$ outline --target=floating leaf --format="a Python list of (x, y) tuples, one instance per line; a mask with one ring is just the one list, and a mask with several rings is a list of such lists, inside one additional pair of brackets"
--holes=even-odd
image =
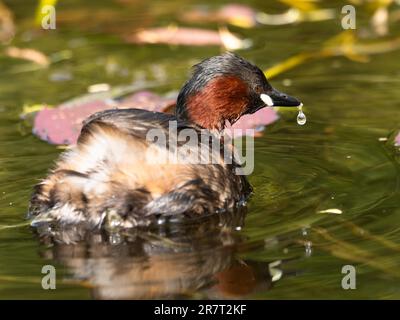
[(53, 144), (75, 144), (80, 133), (83, 121), (89, 116), (96, 112), (116, 107), (121, 108), (137, 108), (146, 109), (152, 111), (162, 111), (170, 105), (175, 103), (175, 99), (161, 97), (148, 91), (141, 91), (129, 95), (120, 99), (112, 99), (111, 93), (106, 95), (96, 94), (85, 95), (80, 98), (76, 98), (61, 105), (56, 108), (50, 108), (46, 107), (38, 112), (34, 120), (34, 125), (33, 132), (41, 139)]
[(302, 53), (289, 58), (286, 60), (273, 66), (266, 70), (265, 73), (267, 78), (272, 78), (284, 72), (296, 67), (297, 66), (302, 64), (311, 58), (313, 58), (315, 55), (311, 53)]
[(101, 83), (97, 84), (94, 84), (88, 87), (88, 91), (89, 93), (93, 93), (106, 92), (110, 90), (110, 85), (106, 83)]
[(21, 59), (27, 60), (35, 63), (41, 66), (46, 67), (50, 64), (50, 61), (48, 57), (43, 53), (37, 50), (28, 48), (7, 47), (5, 50), (5, 54), (10, 57), (12, 58)]
[(318, 7), (315, 3), (319, 1), (320, 0), (278, 0), (281, 2), (291, 7), (296, 8), (302, 11), (309, 11), (316, 10), (319, 8)]
[(238, 27), (245, 28), (251, 28), (255, 26), (257, 22), (256, 19), (256, 10), (247, 5), (239, 4), (229, 4), (223, 6), (217, 10), (212, 10), (203, 7), (197, 8), (183, 14), (183, 16), (179, 18), (184, 21), (195, 23), (212, 22), (218, 22), (227, 23)]
[(230, 32), (227, 28), (223, 27), (225, 28), (220, 28), (219, 31), (220, 37), (224, 47), (229, 50), (237, 50), (250, 48), (252, 44), (251, 40), (247, 39), (241, 39), (236, 36)]
[(387, 8), (383, 7), (376, 10), (371, 19), (371, 23), (372, 27), (376, 34), (380, 36), (384, 36), (388, 34), (388, 23), (389, 13)]
[[(163, 97), (149, 91), (140, 91), (126, 95), (122, 98), (113, 96), (112, 91), (93, 94), (85, 95), (66, 102), (55, 108), (51, 108), (43, 105), (36, 105), (24, 108), (24, 115), (31, 112), (38, 111), (35, 117), (33, 132), (41, 139), (53, 144), (64, 145), (71, 144), (75, 144), (80, 133), (83, 121), (93, 113), (112, 108), (137, 108), (151, 111), (166, 112), (173, 112), (176, 101), (175, 97)], [(230, 129), (236, 129), (232, 131), (232, 136), (237, 137), (247, 134), (257, 136), (261, 134), (260, 132), (265, 126), (275, 122), (278, 118), (276, 111), (271, 108), (264, 108), (251, 115), (245, 115), (234, 124)], [(255, 129), (247, 131), (245, 129)]]
[(315, 6), (311, 7), (306, 7), (310, 10), (305, 10), (305, 8), (292, 7), (285, 12), (280, 14), (268, 14), (263, 12), (259, 12), (249, 6), (238, 4), (228, 4), (217, 10), (212, 10), (203, 7), (197, 8), (184, 14), (180, 19), (191, 23), (210, 22), (216, 22), (225, 23), (244, 28), (250, 28), (254, 27), (258, 24), (273, 25), (283, 25), (306, 21), (319, 21), (333, 19), (337, 15), (336, 9), (319, 9)]
[[(233, 124), (231, 128), (227, 128), (226, 130), (233, 129), (230, 134), (234, 137), (239, 137), (243, 135), (249, 135), (260, 136), (262, 131), (265, 127), (265, 126), (269, 125), (273, 123), (279, 119), (277, 112), (272, 108), (264, 108), (253, 114), (243, 115), (237, 122)], [(252, 131), (245, 132), (249, 129), (254, 129)]]
[(268, 14), (263, 12), (259, 12), (256, 17), (257, 21), (258, 22), (262, 24), (269, 25), (282, 25), (291, 24), (299, 21), (301, 14), (299, 10), (294, 8), (292, 8), (287, 11), (281, 14)]
[(173, 45), (196, 46), (217, 45), (222, 46), (229, 50), (233, 50), (245, 48), (249, 47), (249, 42), (240, 38), (237, 36), (229, 32), (226, 28), (219, 31), (219, 32), (211, 30), (192, 28), (188, 28), (173, 26), (166, 27), (143, 29), (132, 35), (125, 37), (125, 40), (132, 43), (141, 44), (164, 44)]
[(335, 208), (329, 208), (331, 209), (321, 210), (317, 212), (320, 213), (324, 213), (335, 214), (339, 215), (343, 213), (343, 211), (339, 209)]
[(320, 51), (310, 52), (306, 52), (295, 55), (273, 66), (265, 71), (267, 77), (272, 78), (280, 74), (296, 67), (309, 61), (309, 60), (337, 56), (344, 56), (351, 60), (359, 62), (367, 62), (369, 58), (368, 55), (380, 54), (388, 52), (395, 51), (400, 49), (400, 37), (391, 39), (372, 42), (359, 42), (353, 31), (349, 30), (337, 35), (326, 41), (323, 47)]
[(39, 111), (42, 110), (47, 107), (47, 108), (51, 107), (43, 104), (35, 104), (33, 105), (25, 105), (23, 106), (23, 110), (21, 114), (20, 115), (21, 118), (24, 118), (28, 116), (28, 115)]
[(250, 28), (256, 26), (256, 11), (252, 8), (248, 6), (239, 4), (230, 4), (225, 6), (224, 6), (218, 11), (217, 15), (222, 21), (225, 20), (226, 22), (239, 27), (246, 28)]

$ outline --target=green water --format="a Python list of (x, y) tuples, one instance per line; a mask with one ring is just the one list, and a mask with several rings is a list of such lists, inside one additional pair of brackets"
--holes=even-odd
[[(400, 163), (398, 154), (389, 141), (400, 127), (400, 86), (399, 51), (371, 56), (368, 63), (353, 62), (341, 56), (312, 61), (273, 78), (272, 85), (302, 99), (308, 120), (305, 126), (296, 125), (296, 110), (283, 112), (279, 121), (266, 129), (255, 145), (255, 172), (249, 177), (255, 192), (250, 202), (243, 229), (226, 234), (213, 228), (196, 231), (195, 240), (187, 233), (178, 237), (181, 242), (195, 243), (189, 250), (151, 249), (149, 255), (135, 252), (135, 244), (104, 248), (100, 245), (86, 245), (66, 247), (41, 243), (28, 226), (0, 229), (0, 298), (43, 298), (47, 299), (115, 297), (125, 284), (131, 291), (126, 297), (136, 297), (136, 291), (142, 290), (144, 296), (156, 297), (158, 291), (142, 278), (146, 268), (159, 273), (155, 287), (169, 279), (177, 292), (168, 297), (213, 298), (232, 296), (214, 284), (216, 278), (229, 277), (224, 270), (233, 265), (231, 285), (243, 288), (234, 297), (270, 299), (283, 298), (400, 299)], [(54, 105), (84, 93), (94, 83), (124, 84), (145, 79), (160, 83), (153, 89), (160, 93), (178, 89), (186, 78), (189, 66), (200, 59), (221, 52), (217, 47), (201, 47), (137, 46), (123, 43), (111, 30), (173, 23), (180, 11), (197, 2), (153, 1), (130, 7), (111, 1), (59, 1), (58, 12), (69, 11), (72, 18), (85, 11), (91, 19), (60, 23), (56, 31), (32, 32), (31, 20), (35, 10), (35, 1), (5, 1), (15, 14), (19, 31), (12, 44), (19, 47), (32, 47), (55, 59), (65, 57), (48, 68), (34, 70), (31, 63), (0, 56), (0, 226), (23, 224), (32, 187), (46, 172), (61, 151), (34, 137), (28, 124), (19, 118), (23, 106), (41, 103)], [(245, 37), (253, 39), (252, 49), (237, 52), (263, 68), (269, 67), (297, 53), (320, 48), (323, 41), (342, 31), (337, 20), (276, 27), (262, 26), (252, 29), (229, 28)], [(43, 290), (41, 286), (41, 267), (48, 264), (55, 265), (57, 272), (57, 290)], [(356, 290), (344, 290), (341, 285), (343, 265), (353, 265), (356, 269)], [(276, 2), (250, 1), (259, 10), (278, 12), (284, 7)], [(342, 2), (329, 0), (329, 5), (340, 11)], [(399, 35), (400, 27), (391, 24), (390, 35)], [(340, 209), (342, 214), (318, 213), (328, 209)], [(110, 15), (108, 20), (98, 13), (100, 9)], [(60, 74), (66, 76), (64, 81), (53, 81)], [(364, 13), (359, 23), (367, 24)], [(201, 26), (215, 28), (215, 23)], [(388, 142), (378, 140), (389, 136)]]

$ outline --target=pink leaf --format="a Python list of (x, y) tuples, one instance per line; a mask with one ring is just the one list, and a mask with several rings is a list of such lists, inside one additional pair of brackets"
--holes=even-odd
[(255, 113), (242, 116), (232, 127), (233, 131), (233, 136), (238, 137), (246, 135), (259, 136), (263, 133), (260, 132), (264, 129), (264, 127), (276, 121), (279, 117), (277, 113), (274, 109), (270, 108), (263, 108)]
[[(82, 128), (83, 121), (92, 114), (103, 110), (115, 108), (137, 108), (152, 111), (164, 112), (175, 104), (176, 99), (163, 97), (148, 91), (139, 91), (120, 100), (102, 99), (97, 99), (88, 101), (84, 99), (80, 102), (69, 103), (65, 103), (53, 109), (49, 108), (45, 108), (38, 112), (34, 120), (34, 125), (33, 132), (41, 139), (53, 144), (75, 144)], [(272, 123), (278, 119), (277, 113), (273, 109), (265, 108), (251, 115), (246, 115), (241, 118), (228, 130), (232, 130), (233, 136), (238, 137), (245, 135), (260, 136), (263, 127)], [(246, 132), (246, 129), (251, 129), (251, 131)]]
[(400, 146), (400, 132), (399, 132), (395, 139), (395, 146)]

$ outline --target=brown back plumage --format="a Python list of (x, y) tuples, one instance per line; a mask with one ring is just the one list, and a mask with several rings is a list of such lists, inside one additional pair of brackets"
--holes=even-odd
[[(108, 110), (91, 116), (84, 125), (77, 145), (63, 154), (47, 178), (37, 185), (31, 201), (30, 215), (58, 220), (64, 223), (78, 223), (83, 222), (100, 226), (109, 214), (116, 213), (120, 218), (120, 224), (127, 227), (145, 224), (158, 215), (198, 215), (231, 208), (239, 201), (244, 200), (250, 194), (250, 187), (245, 177), (236, 175), (233, 171), (238, 164), (223, 164), (223, 150), (211, 150), (209, 144), (200, 140), (200, 127), (177, 119), (172, 115), (135, 109), (124, 110)], [(199, 138), (197, 143), (220, 160), (215, 163), (209, 164), (187, 163), (187, 145), (177, 141), (177, 150), (169, 145), (169, 139), (176, 139), (170, 133), (169, 121), (176, 121), (178, 134), (186, 129), (194, 129)], [(156, 141), (149, 141), (148, 136), (150, 130), (161, 130), (167, 138), (167, 147)], [(175, 163), (159, 160), (164, 159), (175, 153), (182, 157)], [(196, 157), (200, 154), (192, 154), (188, 157)], [(188, 148), (195, 152), (196, 148)]]

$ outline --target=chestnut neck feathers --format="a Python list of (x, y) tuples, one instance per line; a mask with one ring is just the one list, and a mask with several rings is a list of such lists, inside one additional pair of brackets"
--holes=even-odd
[(233, 123), (239, 119), (244, 113), (252, 113), (266, 105), (258, 98), (261, 92), (273, 90), (265, 77), (262, 71), (256, 66), (232, 53), (226, 53), (222, 55), (209, 58), (194, 66), (192, 77), (183, 86), (178, 97), (176, 109), (176, 116), (181, 119), (188, 120), (208, 129), (213, 129), (222, 130), (226, 121)]

